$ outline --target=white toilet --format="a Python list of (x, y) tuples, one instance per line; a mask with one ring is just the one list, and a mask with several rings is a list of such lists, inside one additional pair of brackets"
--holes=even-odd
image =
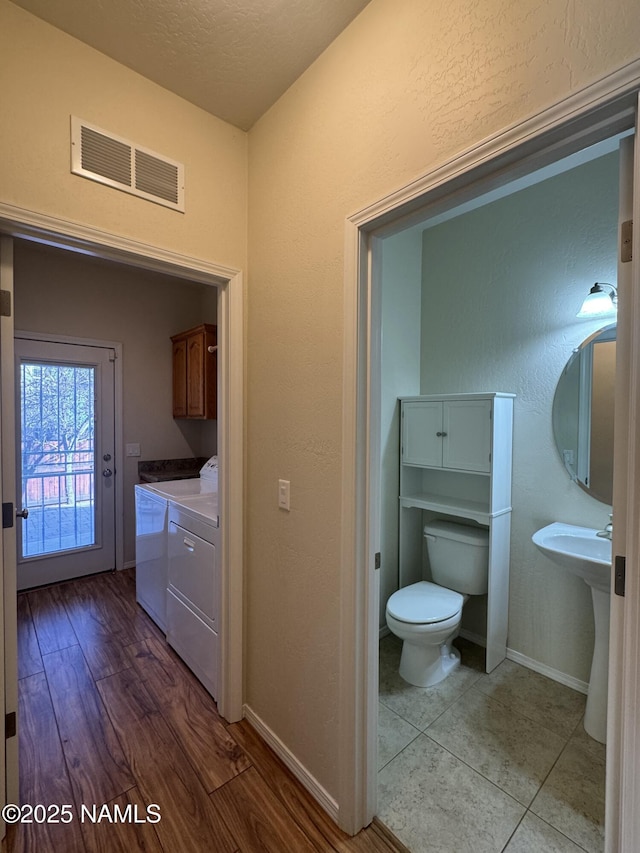
[(386, 619), (389, 629), (403, 641), (403, 645), (399, 672), (403, 679), (416, 686), (427, 687), (439, 683), (460, 664), (460, 654), (450, 643), (458, 635), (464, 601), (471, 595), (486, 594), (488, 586), (488, 529), (436, 519), (425, 525), (424, 530), (432, 577), (435, 583), (421, 581), (402, 588), (390, 596), (386, 608)]

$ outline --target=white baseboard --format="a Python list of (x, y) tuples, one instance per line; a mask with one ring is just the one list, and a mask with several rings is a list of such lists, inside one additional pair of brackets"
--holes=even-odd
[(530, 658), (515, 650), (507, 648), (507, 659), (511, 660), (575, 690), (586, 695), (588, 692), (588, 683), (566, 674)]
[(274, 751), (287, 767), (336, 824), (338, 821), (338, 804), (299, 761), (280, 739), (246, 703), (243, 707), (243, 716), (256, 730), (263, 739)]
[[(506, 657), (510, 660), (541, 674), (555, 681), (586, 695), (588, 692), (588, 683), (566, 674), (547, 665), (537, 661), (515, 650), (507, 648), (506, 653)], [(475, 634), (465, 629), (461, 629), (459, 633), (460, 636), (486, 649), (486, 638), (480, 635)], [(389, 629), (380, 628), (380, 639), (390, 633)]]
[[(588, 683), (566, 674), (547, 665), (539, 662), (513, 649), (507, 648), (506, 655), (508, 659), (586, 695), (588, 692)], [(486, 647), (486, 638), (463, 629), (459, 635), (482, 647)]]
[(379, 639), (380, 640), (392, 633), (391, 632), (387, 625), (385, 625), (379, 628)]
[(123, 566), (123, 569), (128, 569), (135, 568), (136, 564), (136, 563), (135, 559), (131, 561), (126, 561)]

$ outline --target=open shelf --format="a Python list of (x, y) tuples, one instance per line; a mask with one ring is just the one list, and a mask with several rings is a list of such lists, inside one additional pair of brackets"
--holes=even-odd
[(418, 493), (420, 494), (403, 495), (400, 499), (400, 505), (405, 508), (416, 508), (426, 510), (432, 510), (450, 515), (473, 519), (479, 523), (488, 525), (491, 515), (487, 510), (486, 504), (476, 501), (460, 498), (448, 497), (440, 494)]

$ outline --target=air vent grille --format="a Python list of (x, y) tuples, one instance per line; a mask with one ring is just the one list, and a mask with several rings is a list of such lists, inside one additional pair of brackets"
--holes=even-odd
[(184, 166), (165, 157), (71, 116), (71, 172), (184, 213)]
[(81, 141), (82, 165), (84, 169), (122, 184), (131, 185), (131, 146), (97, 132), (83, 125), (81, 129)]
[(174, 204), (178, 204), (178, 178), (176, 166), (136, 148), (135, 155), (135, 184), (137, 189), (150, 194), (158, 196)]

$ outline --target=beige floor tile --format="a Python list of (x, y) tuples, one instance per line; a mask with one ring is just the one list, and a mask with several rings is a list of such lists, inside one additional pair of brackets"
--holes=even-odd
[(527, 813), (503, 853), (583, 853), (583, 849), (558, 831), (531, 813)]
[(378, 769), (382, 768), (416, 737), (420, 734), (419, 730), (380, 703), (379, 702), (378, 723)]
[(427, 735), (527, 807), (531, 803), (565, 745), (566, 740), (473, 688), (468, 691), (432, 724), (424, 731)]
[(583, 716), (586, 698), (583, 694), (509, 660), (505, 660), (491, 673), (481, 677), (475, 686), (487, 695), (562, 736), (568, 739)]
[(480, 673), (485, 673), (486, 661), (486, 649), (460, 636), (453, 641), (453, 645), (461, 652), (461, 658), (463, 665)]
[(380, 702), (417, 728), (422, 730), (432, 722), (481, 677), (482, 673), (476, 669), (463, 664), (439, 684), (428, 688), (420, 688), (409, 684), (401, 678), (398, 671), (402, 643), (394, 637), (386, 637), (380, 644), (380, 665), (379, 698)]
[(525, 812), (524, 807), (424, 735), (420, 736), (413, 741), (379, 773), (378, 800), (378, 816), (413, 853), (495, 853), (502, 850)]
[(605, 747), (591, 738), (580, 727), (569, 742), (531, 806), (531, 811), (556, 828), (590, 853), (601, 853), (604, 845), (605, 765)]

